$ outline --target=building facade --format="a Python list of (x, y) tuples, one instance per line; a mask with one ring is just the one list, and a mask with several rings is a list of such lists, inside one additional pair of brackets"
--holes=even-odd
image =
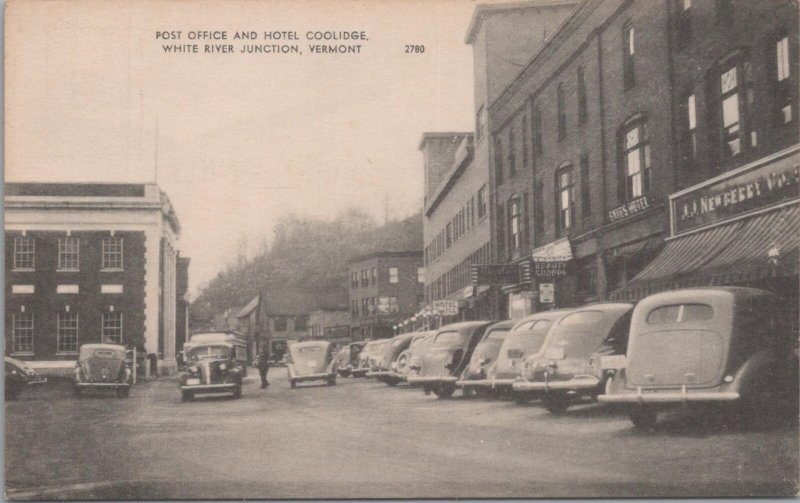
[[(602, 300), (623, 289), (661, 252), (670, 236), (670, 194), (782, 151), (797, 143), (797, 2), (583, 0), (491, 105), (488, 120), (491, 133), (490, 186), (495, 198), (491, 209), (493, 262), (501, 263), (532, 260), (533, 283), (505, 286), (508, 298), (497, 306), (499, 315), (505, 315), (516, 291), (530, 290), (533, 310)], [(554, 298), (540, 299), (539, 284), (555, 291)]]
[(75, 361), (80, 344), (96, 342), (115, 342), (158, 357), (158, 374), (169, 374), (175, 371), (177, 301), (176, 264), (180, 223), (168, 198), (155, 184), (84, 184), (6, 183), (5, 191), (6, 354), (28, 361), (41, 368), (62, 367)]
[(392, 337), (396, 324), (417, 312), (424, 302), (424, 280), (423, 253), (419, 251), (375, 252), (374, 253), (353, 258), (348, 261), (350, 284), (350, 317), (351, 335), (353, 340), (365, 340)]
[(308, 331), (307, 338), (311, 340), (327, 340), (337, 344), (349, 342), (351, 337), (350, 322), (350, 312), (346, 309), (331, 308), (327, 309), (318, 309), (314, 310), (309, 313)]

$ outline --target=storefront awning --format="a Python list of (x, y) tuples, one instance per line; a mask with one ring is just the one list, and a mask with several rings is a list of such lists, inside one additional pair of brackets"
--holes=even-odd
[(659, 291), (694, 286), (734, 284), (769, 277), (797, 275), (800, 269), (800, 206), (796, 203), (763, 213), (672, 239), (658, 256), (622, 289), (611, 294), (610, 298), (635, 300)]
[(568, 261), (572, 259), (573, 257), (571, 245), (569, 239), (565, 237), (538, 248), (533, 251), (531, 257), (534, 262), (540, 261), (547, 262)]

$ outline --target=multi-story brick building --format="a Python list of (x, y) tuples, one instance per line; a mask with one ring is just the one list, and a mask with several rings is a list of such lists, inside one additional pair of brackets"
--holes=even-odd
[[(532, 258), (535, 283), (555, 284), (555, 303), (561, 306), (602, 299), (624, 288), (660, 251), (669, 235), (669, 198), (674, 191), (775, 154), (797, 143), (797, 2), (583, 0), (490, 106), (488, 122), (491, 136), (492, 244), (493, 260), (504, 264)], [(505, 291), (525, 290), (529, 285), (507, 285)], [(498, 309), (503, 315), (507, 306), (500, 301)]]
[(176, 277), (177, 241), (180, 231), (179, 221), (167, 196), (155, 184), (85, 184), (7, 183), (5, 187), (5, 316), (6, 354), (30, 361), (34, 366), (59, 368), (75, 360), (80, 345), (92, 342), (115, 342), (158, 356), (158, 372), (166, 375), (175, 371), (176, 325), (177, 308)]
[(475, 133), (424, 133), (420, 146), (424, 156), (425, 170), (424, 242), (425, 248), (426, 303), (446, 299), (460, 302), (459, 319), (475, 319), (491, 317), (499, 291), (485, 287), (473, 288), (470, 279), (470, 266), (490, 262), (490, 243), (493, 239), (489, 216), (493, 198), (489, 182), (489, 106), (516, 75), (521, 67), (539, 50), (549, 34), (555, 31), (574, 6), (576, 0), (536, 0), (525, 2), (476, 6), (465, 40), (473, 47), (476, 127)]
[(394, 332), (393, 327), (399, 322), (416, 313), (424, 302), (424, 278), (423, 255), (422, 251), (387, 251), (374, 253), (353, 258), (348, 261), (350, 280), (350, 322), (353, 340), (364, 340), (391, 337)]

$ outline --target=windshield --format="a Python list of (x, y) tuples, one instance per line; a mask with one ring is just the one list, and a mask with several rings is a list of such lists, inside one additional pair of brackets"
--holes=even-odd
[(461, 340), (461, 334), (456, 331), (450, 331), (446, 332), (443, 332), (437, 335), (435, 341), (435, 346), (452, 346), (460, 344)]
[(189, 358), (196, 361), (198, 360), (211, 358), (216, 359), (227, 359), (230, 355), (230, 349), (225, 346), (204, 346), (200, 347), (194, 348), (189, 351)]

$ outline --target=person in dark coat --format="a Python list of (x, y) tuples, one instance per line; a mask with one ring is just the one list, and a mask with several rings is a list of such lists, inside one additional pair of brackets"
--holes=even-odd
[(269, 368), (269, 356), (267, 352), (266, 348), (264, 348), (259, 355), (258, 360), (258, 366), (261, 379), (261, 388), (263, 389), (269, 386), (269, 383), (267, 379), (267, 376)]

